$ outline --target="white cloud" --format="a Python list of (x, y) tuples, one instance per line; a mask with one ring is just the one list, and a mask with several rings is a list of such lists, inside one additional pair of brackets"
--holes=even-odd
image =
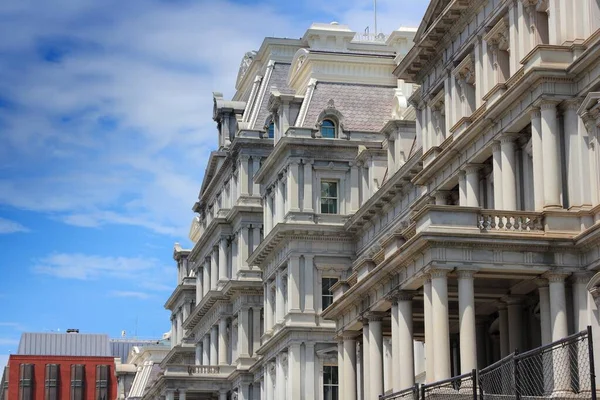
[(111, 291), (108, 296), (115, 297), (133, 298), (142, 299), (147, 299), (151, 297), (150, 294), (144, 292), (130, 291)]
[(15, 346), (19, 344), (19, 339), (9, 338), (0, 337), (0, 346)]
[(37, 273), (63, 279), (71, 279), (85, 281), (107, 280), (114, 286), (119, 285), (134, 289), (139, 288), (146, 289), (142, 292), (137, 290), (115, 290), (112, 295), (123, 297), (140, 297), (150, 291), (167, 291), (172, 290), (175, 284), (176, 271), (173, 265), (166, 266), (155, 259), (144, 257), (116, 257), (92, 255), (73, 253), (54, 253), (35, 261), (33, 271)]
[(24, 331), (25, 330), (24, 326), (20, 323), (16, 322), (0, 322), (0, 328), (10, 328), (14, 330), (20, 331)]
[(21, 224), (17, 222), (6, 219), (0, 217), (0, 234), (7, 234), (21, 232), (27, 232), (29, 231), (26, 227)]

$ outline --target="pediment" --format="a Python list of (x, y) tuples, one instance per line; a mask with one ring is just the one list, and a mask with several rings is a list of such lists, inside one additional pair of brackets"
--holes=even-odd
[(442, 13), (445, 8), (449, 4), (450, 0), (432, 0), (427, 9), (424, 16), (422, 21), (418, 29), (414, 39), (415, 43), (419, 42), (423, 36)]

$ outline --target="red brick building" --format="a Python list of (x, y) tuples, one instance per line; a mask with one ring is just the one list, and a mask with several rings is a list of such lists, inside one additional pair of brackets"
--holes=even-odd
[(22, 335), (17, 354), (10, 356), (8, 366), (8, 399), (14, 400), (116, 400), (117, 388), (114, 358), (111, 351), (108, 336), (76, 333), (59, 334), (55, 333), (26, 333)]

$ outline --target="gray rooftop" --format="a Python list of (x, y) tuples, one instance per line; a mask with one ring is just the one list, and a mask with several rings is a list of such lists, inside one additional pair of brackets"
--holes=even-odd
[(265, 122), (270, 113), (268, 109), (268, 105), (270, 97), (272, 91), (277, 90), (282, 93), (288, 93), (292, 92), (287, 83), (288, 76), (291, 65), (282, 63), (275, 63), (268, 83), (266, 83), (267, 89), (263, 98), (256, 101), (260, 101), (260, 106), (255, 124), (252, 129), (262, 130), (265, 126)]
[(372, 85), (318, 82), (312, 96), (303, 125), (308, 128), (315, 128), (319, 115), (326, 109), (330, 100), (334, 101), (335, 109), (344, 116), (344, 129), (348, 131), (369, 132), (379, 132), (391, 118), (393, 100), (396, 88), (392, 87)]
[(155, 345), (160, 343), (160, 340), (146, 340), (124, 339), (110, 339), (110, 344), (112, 356), (120, 358), (122, 363), (126, 363), (131, 349), (135, 346), (142, 346)]
[(17, 353), (19, 355), (44, 355), (67, 356), (84, 356), (113, 357), (109, 341), (108, 335), (102, 334), (56, 333), (24, 333), (21, 337)]

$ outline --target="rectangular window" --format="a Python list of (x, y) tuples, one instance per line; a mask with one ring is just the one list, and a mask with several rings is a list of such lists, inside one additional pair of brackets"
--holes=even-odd
[(338, 214), (338, 182), (330, 180), (321, 180), (321, 214)]
[(85, 372), (84, 365), (77, 365), (73, 364), (75, 365), (71, 365), (71, 391), (70, 400), (84, 400), (84, 376)]
[(333, 303), (333, 293), (330, 288), (339, 280), (336, 278), (322, 278), (322, 309), (324, 310)]
[(34, 364), (20, 364), (19, 393), (19, 400), (33, 400), (33, 390)]
[(338, 400), (339, 398), (338, 366), (329, 366), (325, 365), (323, 369), (323, 400)]
[(59, 371), (59, 364), (47, 364), (45, 372), (45, 400), (57, 400), (58, 398)]
[(108, 395), (109, 365), (96, 365), (96, 400), (108, 400)]

